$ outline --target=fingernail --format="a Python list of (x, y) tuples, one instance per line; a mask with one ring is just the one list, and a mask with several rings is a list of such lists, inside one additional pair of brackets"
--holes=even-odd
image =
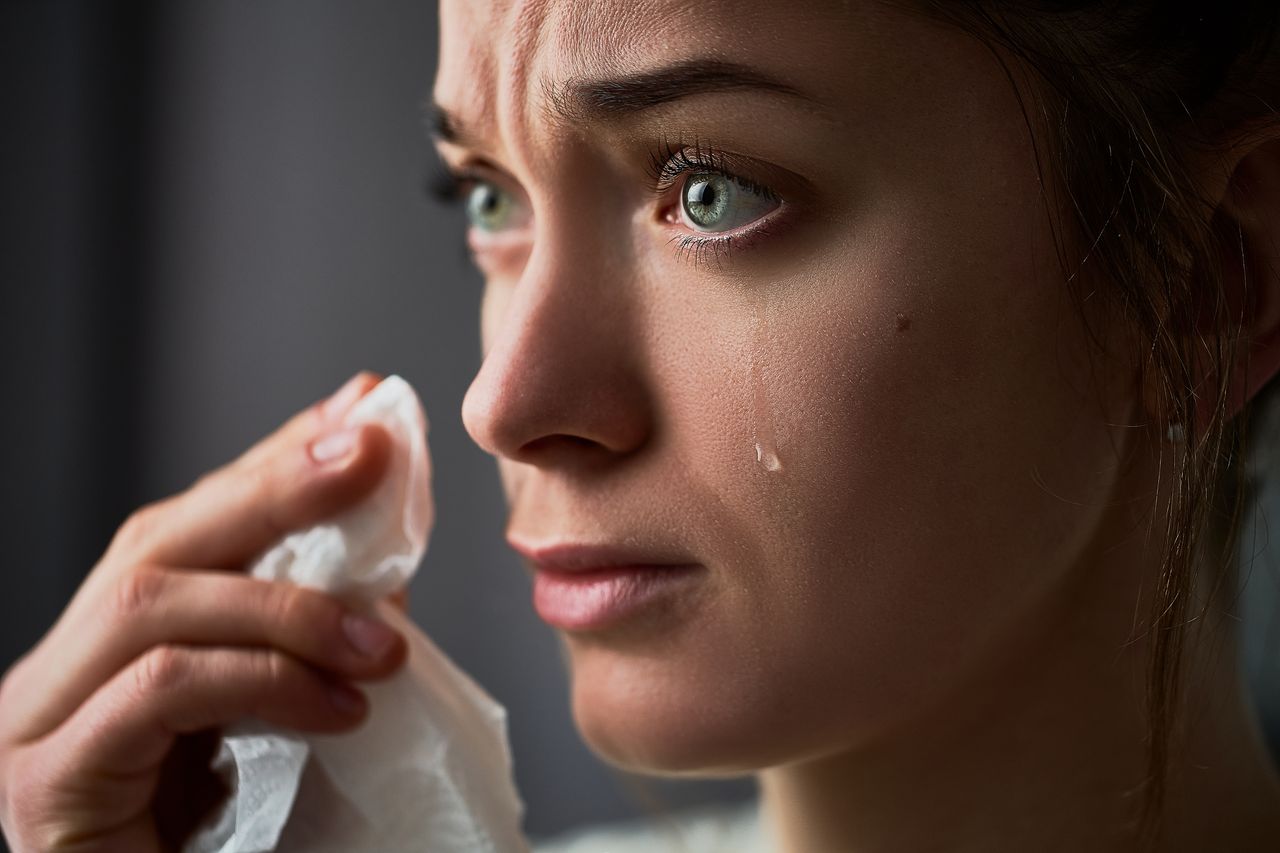
[(345, 715), (355, 715), (361, 713), (364, 708), (364, 700), (362, 694), (352, 688), (339, 684), (329, 686), (329, 694), (331, 703), (336, 710)]
[(321, 463), (331, 463), (347, 456), (352, 452), (355, 446), (358, 429), (344, 429), (313, 441), (309, 447), (310, 454), (315, 461)]
[(343, 616), (342, 627), (349, 643), (360, 653), (371, 658), (380, 658), (388, 652), (394, 644), (397, 636), (393, 629), (380, 622), (351, 614)]
[(362, 374), (357, 374), (350, 379), (323, 404), (323, 414), (325, 418), (332, 419), (343, 414), (355, 404), (364, 394), (364, 383)]

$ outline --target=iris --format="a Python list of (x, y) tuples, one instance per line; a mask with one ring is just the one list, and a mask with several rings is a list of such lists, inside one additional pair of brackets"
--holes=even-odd
[(706, 172), (690, 176), (684, 186), (681, 196), (682, 213), (690, 226), (701, 232), (723, 232), (750, 223), (776, 208), (779, 204), (774, 197), (753, 187), (746, 186), (725, 174)]
[(514, 205), (511, 196), (490, 182), (477, 182), (468, 195), (466, 206), (468, 219), (473, 226), (483, 231), (492, 232), (500, 231), (510, 224)]

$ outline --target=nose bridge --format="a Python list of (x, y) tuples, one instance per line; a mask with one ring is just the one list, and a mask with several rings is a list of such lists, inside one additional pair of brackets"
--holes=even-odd
[(493, 311), (486, 307), (484, 320), (487, 354), (462, 403), (464, 424), (475, 441), (492, 454), (538, 464), (590, 455), (596, 457), (631, 452), (645, 443), (650, 427), (642, 333), (633, 306), (638, 295), (628, 278), (624, 219), (585, 201), (593, 196), (579, 193), (582, 176), (565, 164), (563, 131), (538, 105), (546, 92), (539, 57), (556, 54), (556, 35), (564, 30), (553, 23), (571, 7), (529, 0), (513, 3), (496, 74), (495, 120), (509, 163), (524, 181), (533, 206), (535, 238), (515, 284), (498, 284)]
[(585, 244), (591, 237), (540, 235), (499, 317), (490, 320), (496, 327), (485, 331), (491, 345), (462, 405), (465, 425), (475, 441), (492, 454), (529, 462), (545, 461), (570, 449), (628, 453), (643, 445), (650, 430), (648, 396), (643, 377), (645, 358), (637, 317), (627, 283), (612, 277)]

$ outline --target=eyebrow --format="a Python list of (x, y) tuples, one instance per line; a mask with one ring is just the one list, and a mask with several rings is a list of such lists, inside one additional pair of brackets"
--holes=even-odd
[(548, 92), (548, 100), (556, 112), (564, 117), (576, 120), (602, 120), (621, 115), (637, 113), (667, 103), (696, 95), (741, 90), (760, 90), (806, 100), (811, 100), (792, 85), (749, 66), (715, 60), (686, 60), (651, 71), (639, 72), (615, 78), (591, 79), (572, 79)]
[[(817, 101), (790, 84), (749, 66), (724, 61), (690, 59), (649, 71), (638, 72), (610, 78), (573, 78), (559, 85), (547, 85), (544, 90), (551, 114), (569, 122), (603, 123), (639, 113), (675, 101), (697, 95), (744, 90), (761, 91), (813, 103)], [(433, 133), (441, 139), (454, 144), (476, 147), (477, 135), (468, 130), (456, 116), (437, 103), (431, 105)]]

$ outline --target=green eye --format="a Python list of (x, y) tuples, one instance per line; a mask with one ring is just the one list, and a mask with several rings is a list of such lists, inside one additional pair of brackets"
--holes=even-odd
[(511, 224), (515, 204), (510, 195), (493, 184), (485, 182), (477, 182), (467, 197), (466, 208), (470, 224), (483, 231), (494, 232), (502, 230)]
[(687, 179), (681, 194), (681, 206), (684, 217), (695, 230), (706, 232), (723, 232), (752, 222), (779, 207), (777, 199), (767, 192), (745, 185), (723, 174), (706, 172), (694, 174)]

